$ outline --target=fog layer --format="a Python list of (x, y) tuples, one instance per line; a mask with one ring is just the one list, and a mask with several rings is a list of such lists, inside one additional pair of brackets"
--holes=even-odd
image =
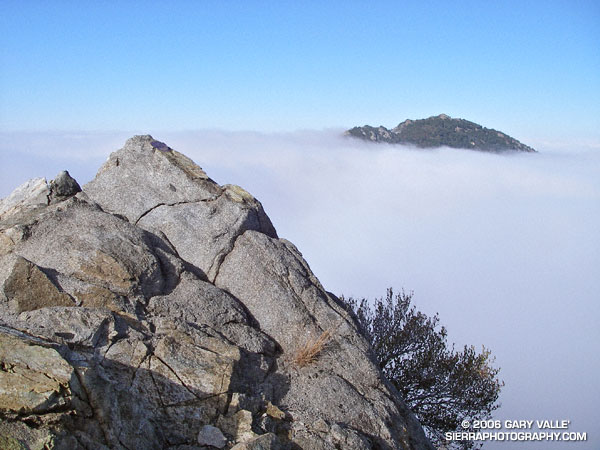
[[(588, 442), (569, 444), (569, 448), (597, 448), (600, 441), (594, 436), (600, 417), (596, 404), (600, 396), (597, 375), (600, 371), (600, 359), (598, 355), (600, 305), (600, 150), (591, 148), (538, 148), (541, 153), (500, 155), (450, 149), (422, 150), (358, 142), (340, 136), (342, 130), (309, 131), (286, 134), (231, 133), (215, 131), (165, 133), (153, 136), (194, 159), (216, 182), (240, 184), (262, 202), (280, 235), (295, 243), (327, 290), (341, 295), (370, 298), (384, 296), (387, 286), (414, 291), (416, 307), (429, 314), (439, 313), (453, 343), (490, 347), (506, 383), (496, 419), (571, 420), (569, 431), (588, 432)], [(6, 196), (15, 186), (34, 176), (53, 177), (59, 170), (68, 169), (82, 184), (88, 181), (108, 154), (120, 147), (129, 133), (78, 134), (3, 134), (0, 149), (0, 196)], [(564, 443), (506, 443), (488, 444), (485, 448), (563, 448)]]

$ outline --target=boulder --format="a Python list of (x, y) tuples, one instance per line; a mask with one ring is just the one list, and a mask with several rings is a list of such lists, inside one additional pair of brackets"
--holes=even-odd
[(36, 213), (44, 209), (47, 205), (65, 200), (81, 191), (81, 188), (75, 179), (71, 177), (67, 171), (61, 171), (55, 178), (48, 183), (45, 178), (35, 178), (26, 182), (13, 191), (8, 197), (0, 200), (0, 229), (6, 228), (6, 224), (22, 222), (32, 217), (35, 217)]
[(277, 438), (277, 436), (272, 433), (267, 433), (260, 436), (255, 437), (251, 439), (240, 443), (231, 448), (233, 450), (284, 450), (287, 446), (282, 445)]
[(48, 205), (48, 198), (50, 194), (50, 189), (45, 178), (34, 178), (24, 183), (18, 187), (7, 197), (0, 201), (0, 221), (4, 221), (18, 213), (22, 213), (44, 207)]
[(39, 267), (23, 258), (18, 256), (13, 261), (12, 268), (9, 276), (4, 283), (4, 294), (8, 302), (10, 309), (17, 313), (25, 311), (30, 311), (49, 306), (75, 306), (75, 302), (68, 294), (61, 292), (58, 288), (46, 275)]
[(209, 425), (203, 426), (198, 435), (198, 443), (203, 446), (208, 446), (218, 448), (220, 449), (226, 446), (227, 441), (222, 433), (219, 428)]
[(160, 205), (174, 205), (215, 199), (221, 192), (220, 187), (206, 175), (204, 171), (185, 156), (173, 150), (161, 142), (154, 140), (151, 135), (135, 136), (128, 140), (122, 149), (111, 154), (107, 162), (102, 166), (94, 179), (84, 187), (85, 192), (106, 211), (122, 215), (133, 223), (137, 222), (143, 215)]
[(169, 263), (167, 254), (173, 252), (168, 245), (149, 233), (114, 215), (106, 213), (96, 206), (74, 197), (48, 209), (43, 215), (43, 220), (38, 220), (29, 226), (26, 238), (12, 252), (43, 268), (65, 292), (69, 294), (78, 302), (106, 306), (118, 303), (121, 296), (123, 303), (122, 308), (133, 311), (136, 301), (144, 301), (154, 295), (161, 293), (166, 284), (170, 283), (176, 269)]
[(75, 179), (71, 177), (68, 171), (61, 171), (50, 183), (50, 202), (59, 202), (68, 198), (76, 194), (81, 191), (81, 187)]
[[(221, 194), (215, 200), (171, 205), (160, 205), (143, 216), (138, 222), (139, 226), (152, 231), (160, 230), (177, 250), (181, 257), (202, 270), (210, 281), (214, 281), (224, 257), (232, 250), (236, 238), (248, 230), (255, 230), (275, 238), (277, 237), (275, 230), (264, 212), (260, 203), (240, 187), (228, 185), (224, 187)], [(196, 244), (203, 241), (201, 247)]]
[(73, 367), (54, 349), (32, 343), (6, 333), (0, 332), (0, 362), (2, 369), (0, 373), (0, 407), (5, 411), (18, 414), (40, 414), (47, 413), (65, 406), (69, 400), (69, 383), (73, 375)]

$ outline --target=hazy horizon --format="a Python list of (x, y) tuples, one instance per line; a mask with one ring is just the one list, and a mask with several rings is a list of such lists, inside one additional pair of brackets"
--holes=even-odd
[[(218, 184), (233, 183), (244, 187), (261, 201), (281, 237), (291, 240), (300, 250), (325, 288), (339, 295), (373, 298), (383, 296), (387, 287), (414, 291), (414, 304), (429, 316), (438, 312), (452, 343), (490, 348), (506, 384), (501, 396), (502, 407), (493, 416), (502, 419), (571, 419), (570, 431), (588, 432), (588, 442), (570, 443), (569, 448), (582, 448), (599, 443), (594, 429), (600, 418), (594, 403), (600, 394), (595, 375), (600, 368), (600, 359), (597, 355), (600, 281), (597, 274), (600, 263), (600, 177), (600, 152), (593, 149), (540, 149), (540, 154), (496, 154), (454, 149), (421, 150), (358, 141), (340, 136), (340, 130), (285, 133), (206, 131), (153, 135), (195, 160)], [(28, 141), (24, 134), (21, 143), (3, 136), (0, 153), (11, 156), (9, 171), (3, 167), (0, 195), (6, 196), (21, 175), (53, 177), (60, 169), (68, 169), (82, 184), (89, 181), (110, 152), (122, 147), (125, 136), (84, 132), (65, 136), (36, 134)], [(485, 448), (536, 446), (532, 443), (486, 443)], [(563, 448), (559, 443), (542, 442), (538, 448)], [(17, 151), (16, 146), (21, 144), (27, 151)]]
[(152, 1), (107, 3), (83, 2), (68, 4), (4, 0), (0, 6), (3, 33), (0, 57), (0, 131), (33, 130), (173, 130), (208, 128), (272, 132), (329, 127), (348, 127), (367, 124), (392, 127), (406, 119), (417, 119), (443, 113), (473, 121), (504, 132), (527, 144), (541, 138), (554, 141), (600, 140), (600, 41), (598, 1), (584, 0), (576, 3), (556, 1), (504, 2), (494, 3), (466, 0), (451, 4), (437, 0), (403, 3), (381, 0), (372, 9), (356, 2), (271, 2), (260, 6), (253, 2), (193, 2), (178, 0), (168, 3)]

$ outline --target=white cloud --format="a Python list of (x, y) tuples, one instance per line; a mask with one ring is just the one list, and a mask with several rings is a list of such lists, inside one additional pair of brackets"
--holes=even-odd
[[(239, 184), (260, 199), (281, 236), (294, 241), (326, 288), (338, 294), (373, 297), (383, 295), (389, 286), (414, 290), (417, 306), (429, 314), (438, 312), (452, 339), (461, 344), (487, 345), (497, 357), (506, 385), (497, 417), (507, 419), (569, 419), (572, 424), (570, 430), (593, 432), (600, 418), (594, 402), (600, 395), (596, 380), (600, 365), (597, 355), (600, 279), (597, 272), (600, 267), (600, 153), (596, 147), (540, 149), (540, 154), (498, 155), (447, 149), (425, 151), (359, 142), (340, 137), (341, 129), (277, 134), (208, 131), (168, 133), (153, 136), (196, 160), (216, 182)], [(6, 195), (17, 183), (13, 175), (28, 172), (28, 177), (49, 176), (73, 163), (86, 182), (109, 152), (121, 146), (125, 136), (117, 133), (111, 135), (71, 136), (31, 139), (24, 135), (0, 146), (3, 170), (0, 195)], [(48, 175), (49, 160), (63, 164)], [(561, 448), (544, 443), (540, 448)]]

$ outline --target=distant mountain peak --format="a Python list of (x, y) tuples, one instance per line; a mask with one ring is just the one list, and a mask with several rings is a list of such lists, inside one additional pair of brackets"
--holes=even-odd
[(374, 127), (367, 125), (360, 127), (354, 127), (344, 133), (349, 136), (375, 142), (410, 145), (422, 148), (448, 147), (493, 152), (517, 151), (522, 152), (535, 152), (535, 150), (502, 132), (484, 127), (476, 123), (461, 118), (453, 118), (446, 114), (441, 114), (424, 119), (413, 120), (407, 119), (394, 128), (390, 130), (382, 126)]

